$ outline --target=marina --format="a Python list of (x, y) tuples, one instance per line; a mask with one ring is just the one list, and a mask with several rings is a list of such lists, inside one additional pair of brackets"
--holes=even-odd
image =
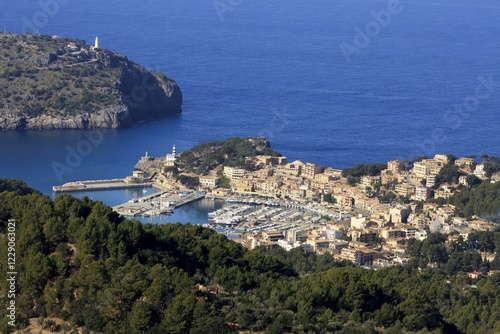
[(349, 213), (338, 209), (328, 209), (316, 206), (309, 203), (302, 203), (294, 201), (275, 199), (271, 200), (264, 198), (252, 197), (232, 196), (223, 200), (228, 206), (207, 213), (208, 222), (205, 226), (215, 229), (224, 234), (238, 235), (246, 233), (256, 233), (268, 231), (278, 231), (284, 234), (288, 231), (295, 233), (320, 227), (326, 224), (326, 221), (347, 219), (350, 217)]

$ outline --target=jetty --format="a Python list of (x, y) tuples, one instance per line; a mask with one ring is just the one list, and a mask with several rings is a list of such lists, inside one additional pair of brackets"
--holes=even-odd
[(131, 183), (125, 182), (125, 179), (111, 179), (109, 180), (96, 180), (80, 181), (70, 182), (66, 183), (61, 186), (53, 186), (52, 188), (53, 192), (57, 193), (64, 192), (86, 191), (103, 190), (109, 190), (129, 188), (136, 188), (151, 187), (154, 183), (147, 181), (139, 183)]
[(134, 217), (138, 216), (147, 217), (162, 214), (167, 214), (173, 212), (174, 209), (192, 202), (205, 198), (205, 192), (183, 191), (179, 192), (163, 191), (155, 193), (144, 196), (113, 207), (114, 211), (123, 216)]

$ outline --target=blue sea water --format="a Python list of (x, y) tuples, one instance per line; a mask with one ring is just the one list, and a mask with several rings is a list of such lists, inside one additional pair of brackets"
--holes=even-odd
[[(81, 38), (91, 44), (97, 34), (102, 47), (127, 55), (132, 60), (148, 68), (164, 72), (178, 82), (184, 95), (183, 113), (179, 116), (139, 124), (130, 129), (102, 131), (102, 140), (80, 155), (80, 159), (67, 160), (68, 152), (82, 150), (82, 141), (88, 140), (84, 131), (0, 132), (0, 176), (18, 177), (47, 194), (53, 185), (76, 180), (121, 177), (130, 174), (137, 159), (147, 151), (154, 155), (164, 155), (174, 143), (182, 151), (202, 142), (234, 136), (267, 135), (273, 147), (291, 159), (299, 159), (342, 169), (360, 162), (378, 162), (438, 153), (499, 155), (500, 123), (500, 70), (498, 65), (500, 53), (500, 4), (492, 0), (423, 0), (405, 1), (347, 0), (285, 1), (269, 0), (241, 1), (234, 8), (225, 0), (159, 1), (130, 1), (22, 0), (12, 1), (0, 0), (0, 29), (16, 32), (30, 32)], [(373, 14), (388, 10), (391, 5), (396, 9), (377, 26)], [(213, 5), (226, 4), (226, 11), (219, 14)], [(488, 88), (481, 86), (481, 80), (494, 81)], [(348, 44), (352, 53), (348, 58), (343, 54)], [(360, 30), (368, 34), (364, 39), (357, 35)], [(54, 168), (62, 165), (68, 166), (63, 172)]]

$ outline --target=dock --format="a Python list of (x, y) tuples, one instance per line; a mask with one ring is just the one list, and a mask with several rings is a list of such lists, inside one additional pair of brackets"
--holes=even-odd
[(151, 187), (154, 182), (131, 183), (126, 183), (124, 179), (112, 179), (108, 180), (99, 180), (79, 181), (66, 183), (61, 186), (53, 186), (52, 190), (55, 193), (65, 192), (84, 191), (105, 190), (109, 190), (130, 188), (134, 188)]
[(147, 217), (155, 215), (171, 213), (174, 209), (187, 204), (204, 198), (206, 193), (198, 192), (183, 192), (177, 193), (169, 191), (162, 191), (157, 193), (152, 194), (139, 198), (131, 200), (130, 201), (113, 207), (114, 211), (123, 216), (134, 217), (138, 216)]

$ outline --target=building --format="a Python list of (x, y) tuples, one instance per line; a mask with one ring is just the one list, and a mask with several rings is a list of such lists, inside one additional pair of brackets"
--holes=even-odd
[(366, 218), (361, 215), (361, 214), (357, 216), (359, 217), (351, 217), (350, 227), (354, 229), (360, 229), (365, 227), (366, 222)]
[(384, 171), (386, 172), (382, 172), (381, 177), (381, 183), (385, 185), (390, 183), (395, 182), (398, 180), (398, 177), (393, 174), (393, 173), (389, 171)]
[(344, 197), (343, 204), (344, 202), (344, 206), (349, 207), (353, 207), (355, 205), (355, 201), (353, 197)]
[(335, 226), (327, 226), (325, 231), (327, 239), (331, 240), (335, 240), (340, 239), (343, 235), (344, 237), (344, 232), (343, 228)]
[(276, 173), (280, 175), (299, 176), (301, 173), (302, 167), (304, 163), (298, 160), (295, 161), (284, 165), (280, 165), (276, 170)]
[(280, 179), (272, 177), (273, 178), (268, 178), (261, 182), (256, 184), (255, 187), (267, 193), (276, 193), (283, 183)]
[(320, 239), (317, 239), (313, 240), (307, 240), (306, 243), (312, 246), (313, 251), (315, 251), (315, 252), (327, 249), (329, 246), (329, 242), (328, 240)]
[(199, 179), (199, 183), (201, 187), (206, 188), (214, 188), (218, 187), (219, 183), (219, 178), (218, 178), (214, 176), (200, 176)]
[(468, 276), (473, 279), (478, 279), (483, 277), (482, 273), (477, 271), (473, 272), (468, 273)]
[(455, 192), (456, 188), (452, 186), (448, 186), (444, 185), (445, 186), (441, 186), (438, 190), (435, 191), (434, 197), (436, 198), (440, 197), (444, 198), (448, 198), (452, 196)]
[(245, 174), (245, 170), (240, 168), (231, 167), (225, 166), (223, 172), (224, 175), (230, 180), (235, 180), (240, 178), (244, 176)]
[(406, 232), (402, 229), (384, 229), (380, 232), (381, 234), (381, 238), (385, 241), (389, 240), (387, 239), (402, 238), (406, 238)]
[(426, 181), (426, 186), (429, 187), (433, 187), (436, 183), (436, 175), (430, 174), (432, 175), (428, 175)]
[(256, 165), (267, 166), (268, 166), (272, 165), (273, 159), (273, 157), (272, 156), (268, 156), (260, 155), (255, 157)]
[(441, 167), (445, 165), (449, 162), (449, 159), (447, 155), (443, 154), (436, 154), (433, 159), (429, 159), (429, 160), (433, 160), (438, 163)]
[(216, 188), (212, 190), (212, 195), (219, 197), (224, 197), (229, 195), (230, 191), (229, 189), (223, 188)]
[(315, 174), (314, 180), (319, 183), (325, 184), (332, 180), (332, 176), (328, 174), (325, 173)]
[(409, 216), (412, 210), (408, 207), (399, 206), (395, 208), (390, 208), (389, 211), (390, 218), (392, 223), (406, 223)]
[(149, 154), (147, 151), (145, 154), (145, 156), (141, 157), (140, 162), (144, 163), (145, 162), (152, 161), (153, 159)]
[(70, 52), (76, 52), (80, 50), (80, 47), (73, 42), (72, 42), (68, 44), (67, 47)]
[(286, 164), (287, 158), (282, 156), (280, 157), (275, 157), (267, 155), (266, 156), (262, 155), (260, 155), (255, 157), (256, 163), (258, 165), (265, 166), (278, 165), (282, 165)]
[(415, 197), (414, 195), (415, 200), (420, 201), (427, 201), (430, 197), (430, 188), (423, 186), (417, 186), (415, 189)]
[(277, 243), (278, 245), (283, 248), (287, 251), (289, 251), (294, 248), (294, 245), (293, 245), (287, 241), (283, 239), (281, 239), (277, 241)]
[(370, 187), (372, 188), (381, 183), (381, 179), (380, 176), (363, 176), (361, 179), (361, 184), (365, 187)]
[(377, 232), (375, 231), (364, 229), (361, 230), (355, 229), (348, 231), (351, 236), (353, 241), (355, 241), (365, 243), (369, 245), (375, 245), (377, 241)]
[(326, 174), (331, 176), (332, 178), (337, 179), (341, 177), (342, 171), (343, 170), (338, 169), (334, 169), (330, 167), (326, 167), (323, 172)]
[(462, 176), (459, 177), (458, 182), (460, 185), (467, 186), (469, 185), (467, 181), (467, 176), (462, 175)]
[(133, 177), (143, 179), (147, 179), (149, 176), (150, 175), (146, 172), (139, 170), (134, 170), (133, 173)]
[(475, 176), (482, 179), (485, 178), (486, 174), (486, 173), (484, 169), (484, 164), (479, 164), (475, 166), (474, 174)]
[(283, 234), (279, 231), (273, 230), (269, 231), (266, 231), (262, 232), (262, 238), (267, 241), (274, 242), (276, 242), (281, 239), (285, 239), (284, 238)]
[(413, 174), (418, 178), (422, 179), (427, 177), (430, 173), (428, 166), (423, 162), (415, 162), (413, 168)]
[(412, 186), (406, 183), (401, 183), (403, 184), (397, 184), (395, 187), (395, 192), (400, 196), (406, 197), (409, 196), (414, 193), (415, 187)]
[(397, 174), (399, 173), (399, 169), (400, 161), (398, 160), (392, 160), (394, 161), (389, 161), (387, 164), (387, 170), (395, 174)]
[(475, 162), (473, 158), (470, 158), (464, 157), (459, 159), (458, 158), (455, 162), (455, 166), (456, 165), (462, 170), (468, 173), (474, 172), (473, 171), (473, 166)]
[(332, 241), (331, 243), (330, 241), (330, 246), (329, 246), (333, 251), (334, 254), (340, 254), (342, 249), (348, 248), (348, 244), (350, 244), (346, 241)]
[(306, 178), (309, 179), (313, 180), (317, 174), (321, 173), (323, 169), (321, 166), (316, 165), (312, 163), (307, 163), (302, 166), (301, 175)]
[(430, 159), (425, 159), (419, 162), (415, 162), (413, 169), (413, 173), (417, 178), (422, 179), (426, 179), (427, 176), (431, 174), (439, 174), (442, 167), (448, 163), (449, 158), (445, 155), (436, 154), (434, 158)]
[(376, 252), (372, 250), (366, 249), (343, 248), (340, 253), (341, 258), (352, 262), (356, 265), (370, 265), (373, 263)]
[(175, 166), (175, 163), (177, 159), (176, 148), (176, 147), (174, 144), (172, 148), (172, 153), (166, 155), (165, 160), (164, 166)]

